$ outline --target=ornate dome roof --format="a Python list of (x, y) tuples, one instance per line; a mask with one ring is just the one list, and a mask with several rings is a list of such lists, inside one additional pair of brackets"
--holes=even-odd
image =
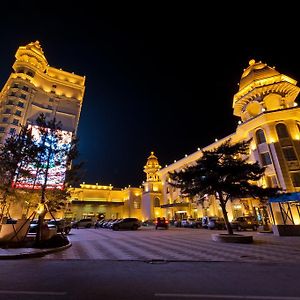
[(147, 169), (153, 168), (156, 169), (160, 169), (161, 167), (158, 162), (158, 160), (156, 156), (155, 157), (154, 152), (151, 152), (151, 155), (148, 157), (147, 162), (144, 168)]
[(253, 59), (249, 61), (249, 66), (244, 71), (241, 78), (239, 86), (239, 91), (241, 90), (248, 85), (257, 80), (268, 78), (273, 76), (280, 75), (280, 73), (275, 70), (276, 69), (270, 67), (266, 64), (261, 62), (261, 61), (257, 62)]

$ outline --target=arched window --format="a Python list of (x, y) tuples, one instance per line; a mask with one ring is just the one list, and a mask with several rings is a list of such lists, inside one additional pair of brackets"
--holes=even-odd
[(256, 136), (257, 144), (261, 144), (266, 142), (264, 131), (261, 129), (260, 129), (256, 131)]
[(276, 131), (279, 139), (285, 138), (289, 138), (289, 135), (285, 124), (281, 123), (280, 123), (276, 125)]
[(160, 199), (159, 198), (155, 198), (154, 201), (154, 207), (160, 207)]

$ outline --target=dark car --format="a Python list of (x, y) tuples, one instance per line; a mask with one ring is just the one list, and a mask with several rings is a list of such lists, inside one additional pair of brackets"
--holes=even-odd
[(112, 229), (115, 230), (125, 229), (136, 230), (140, 227), (141, 227), (141, 221), (139, 219), (135, 218), (124, 218), (117, 222), (112, 225)]
[(220, 229), (218, 230), (226, 229), (225, 221), (224, 218), (218, 217), (210, 217), (208, 222), (207, 224), (207, 228), (210, 229)]
[[(37, 232), (38, 224), (38, 219), (33, 219), (30, 223), (29, 229), (28, 233), (35, 233)], [(45, 220), (42, 226), (46, 226), (46, 228), (48, 227), (49, 229), (53, 228), (57, 228), (56, 227), (54, 224), (48, 224), (48, 221)]]
[(155, 229), (158, 230), (156, 229), (161, 228), (168, 229), (169, 227), (169, 221), (164, 218), (165, 217), (161, 218), (159, 217), (155, 220), (154, 224), (155, 222)]
[(76, 221), (75, 220), (72, 224), (72, 228), (90, 228), (95, 225), (94, 224), (95, 222), (91, 219), (93, 218), (86, 218)]
[(57, 232), (63, 233), (65, 234), (69, 234), (71, 230), (72, 226), (71, 227), (71, 222), (70, 222), (65, 219), (52, 219), (47, 222), (49, 228), (49, 225), (52, 225), (57, 227)]
[(259, 222), (257, 220), (254, 216), (242, 216), (244, 217), (239, 217), (234, 220), (230, 223), (232, 228), (232, 229), (236, 229), (238, 231), (249, 229), (251, 229), (254, 231), (256, 231), (257, 230), (259, 226)]

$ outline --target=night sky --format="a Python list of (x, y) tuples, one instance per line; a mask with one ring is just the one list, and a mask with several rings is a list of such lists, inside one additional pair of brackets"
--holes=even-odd
[(15, 1), (13, 6), (3, 7), (0, 22), (1, 41), (0, 46), (0, 83), (2, 88), (11, 72), (17, 47), (39, 40), (50, 66), (86, 76), (86, 88), (78, 130), (80, 156), (78, 160), (86, 162), (83, 181), (87, 183), (111, 184), (116, 187), (139, 186), (145, 178), (143, 167), (152, 150), (158, 158), (160, 163), (164, 166), (214, 142), (214, 138), (221, 138), (234, 132), (239, 118), (233, 116), (232, 102), (233, 96), (238, 90), (238, 82), (250, 59), (254, 58), (275, 67), (280, 72), (300, 81), (300, 66), (298, 41), (300, 36), (297, 11), (294, 7), (263, 8), (252, 3), (252, 7), (220, 6), (216, 2), (206, 4), (206, 8), (185, 1), (180, 4), (164, 5), (152, 2), (144, 2), (139, 6), (128, 4), (96, 7), (87, 0), (80, 6), (68, 1), (50, 2), (41, 8), (40, 2)]

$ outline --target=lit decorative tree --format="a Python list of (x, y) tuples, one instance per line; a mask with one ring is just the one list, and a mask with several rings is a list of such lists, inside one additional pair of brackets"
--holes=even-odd
[(229, 235), (234, 233), (229, 221), (226, 209), (226, 204), (230, 199), (248, 197), (256, 197), (260, 199), (273, 196), (280, 190), (276, 188), (264, 188), (257, 185), (257, 181), (263, 177), (265, 172), (265, 167), (261, 167), (258, 162), (253, 163), (249, 162), (249, 148), (251, 139), (233, 144), (231, 144), (229, 139), (215, 149), (207, 151), (203, 151), (202, 157), (196, 161), (193, 166), (186, 167), (178, 171), (170, 172), (169, 175), (171, 180), (170, 184), (175, 187), (180, 189), (181, 195), (185, 197), (195, 198), (202, 202), (204, 195), (213, 195), (219, 199), (220, 204), (227, 229)]
[(14, 134), (7, 138), (4, 143), (0, 147), (0, 189), (2, 194), (1, 201), (2, 202), (1, 211), (3, 212), (6, 205), (7, 207), (7, 197), (13, 195), (15, 190), (14, 188), (17, 186), (21, 178), (29, 179), (32, 175), (29, 170), (29, 165), (36, 163), (36, 159), (38, 148), (33, 137), (31, 127), (30, 129), (27, 124), (26, 126), (22, 126), (20, 131), (18, 134)]

